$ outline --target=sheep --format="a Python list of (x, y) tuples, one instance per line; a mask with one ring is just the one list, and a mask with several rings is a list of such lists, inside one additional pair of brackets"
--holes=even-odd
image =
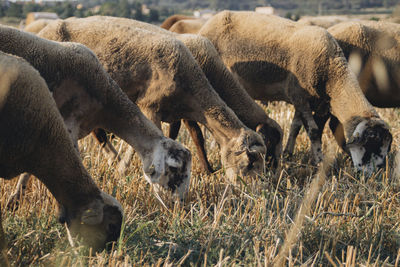
[(23, 29), (24, 31), (36, 34), (47, 25), (54, 20), (48, 19), (39, 19), (32, 22)]
[(356, 20), (347, 17), (339, 16), (311, 16), (313, 17), (307, 16), (303, 16), (305, 17), (302, 17), (297, 21), (299, 24), (311, 26), (318, 26), (326, 29), (336, 24), (347, 21), (352, 20)]
[(167, 18), (160, 26), (163, 29), (168, 30), (172, 32), (179, 33), (187, 33), (196, 34), (198, 31), (204, 24), (207, 20), (208, 19), (192, 17), (183, 15), (180, 15), (176, 14), (178, 15), (173, 15)]
[(170, 123), (183, 119), (193, 120), (201, 123), (207, 127), (213, 135), (221, 149), (221, 161), (229, 178), (236, 178), (237, 174), (254, 176), (263, 172), (263, 157), (266, 149), (261, 136), (248, 128), (240, 121), (234, 113), (220, 98), (211, 86), (201, 69), (185, 45), (175, 38), (138, 28), (113, 22), (111, 18), (90, 17), (82, 19), (70, 19), (49, 24), (39, 32), (38, 36), (58, 41), (69, 41), (80, 42), (92, 49), (111, 76), (120, 86), (123, 90), (160, 129), (162, 121)]
[(177, 142), (165, 137), (160, 129), (144, 116), (136, 104), (132, 103), (115, 82), (107, 73), (91, 50), (81, 44), (68, 42), (64, 43), (51, 41), (7, 26), (0, 26), (0, 51), (22, 57), (38, 70), (47, 83), (76, 147), (78, 139), (83, 138), (96, 128), (103, 128), (119, 136), (136, 149), (142, 161), (145, 179), (150, 183), (163, 188), (171, 189), (175, 195), (182, 199), (187, 191), (189, 186), (191, 167), (191, 156), (190, 151)]
[[(212, 17), (200, 30), (199, 34), (210, 39), (228, 67), (238, 78), (252, 97), (264, 101), (282, 100), (293, 104), (296, 110), (295, 116), (302, 120), (312, 144), (312, 157), (314, 164), (322, 161), (321, 136), (324, 125), (331, 112), (343, 124), (348, 142), (354, 166), (358, 169), (364, 169), (368, 174), (377, 166), (382, 166), (386, 155), (390, 147), (392, 137), (387, 126), (363, 95), (355, 76), (350, 70), (342, 52), (339, 46), (332, 36), (323, 28), (312, 26), (303, 26), (289, 20), (271, 15), (258, 14), (253, 12), (234, 12), (224, 11)], [(294, 141), (289, 139), (287, 148), (292, 149)], [(298, 130), (298, 126), (292, 125), (291, 132)]]
[(169, 30), (173, 24), (174, 25), (177, 22), (181, 20), (185, 20), (196, 19), (195, 17), (191, 16), (184, 15), (178, 14), (174, 14), (163, 21), (163, 22), (160, 26), (161, 28)]
[(204, 19), (185, 19), (187, 20), (182, 20), (178, 21), (171, 26), (168, 30), (172, 31), (170, 32), (181, 33), (187, 33), (196, 34), (205, 23), (208, 20)]
[[(102, 144), (102, 151), (107, 154), (108, 161), (109, 166), (115, 161), (120, 162), (117, 171), (122, 175), (127, 167), (130, 163), (130, 159), (134, 153), (132, 149), (128, 149), (124, 158), (122, 161), (114, 147), (110, 143), (107, 138), (106, 133), (103, 129), (96, 129), (92, 133), (99, 143)], [(192, 121), (184, 121), (188, 128), (198, 150), (201, 168), (208, 173), (212, 173), (213, 169), (207, 159), (204, 144), (204, 139), (200, 129), (196, 123)], [(43, 19), (32, 22), (29, 26), (24, 29), (25, 31), (37, 34), (42, 29), (52, 21)], [(25, 187), (29, 179), (29, 174), (23, 174), (19, 180), (16, 188), (17, 188), (12, 197), (12, 201), (9, 203), (14, 203), (16, 199), (20, 196), (21, 192)], [(169, 137), (176, 140), (180, 126), (180, 121), (171, 124)], [(190, 17), (182, 16), (182, 18), (188, 18)], [(177, 15), (172, 18), (177, 19)], [(171, 21), (172, 17), (170, 19), (165, 21)]]
[[(342, 49), (346, 58), (349, 60), (349, 64), (357, 76), (361, 89), (368, 100), (372, 105), (383, 108), (396, 107), (400, 107), (400, 81), (398, 78), (400, 71), (400, 25), (388, 22), (362, 21), (356, 22), (347, 22), (341, 23), (329, 28), (328, 31), (337, 41)], [(344, 138), (343, 128), (336, 118), (332, 117), (330, 123), (331, 128), (339, 144), (345, 145)]]
[[(212, 86), (222, 99), (235, 113), (238, 117), (245, 125), (261, 134), (267, 147), (267, 159), (272, 159), (275, 167), (280, 157), (282, 148), (282, 130), (278, 124), (267, 116), (261, 107), (255, 103), (253, 99), (247, 94), (245, 90), (224, 65), (222, 61), (214, 47), (208, 39), (198, 35), (186, 34), (182, 35), (169, 32), (151, 24), (129, 19), (99, 16), (91, 18), (95, 19), (111, 21), (120, 25), (144, 29), (150, 31), (174, 37), (182, 41), (192, 54), (197, 61)], [(200, 154), (200, 159), (205, 170), (211, 171), (211, 167), (207, 160), (203, 143), (204, 143), (200, 129), (194, 121), (183, 121), (191, 133)], [(170, 137), (174, 139), (179, 131), (179, 121), (170, 125)]]
[[(9, 179), (24, 171), (32, 173), (38, 177), (54, 196), (61, 208), (62, 213), (60, 219), (60, 223), (66, 223), (72, 234), (83, 239), (83, 243), (97, 251), (105, 247), (106, 243), (117, 240), (120, 234), (123, 214), (122, 207), (118, 201), (98, 188), (82, 164), (79, 154), (74, 147), (73, 142), (47, 86), (40, 74), (25, 60), (15, 56), (0, 52), (0, 178)], [(3, 238), (1, 246), (5, 249), (5, 242)]]

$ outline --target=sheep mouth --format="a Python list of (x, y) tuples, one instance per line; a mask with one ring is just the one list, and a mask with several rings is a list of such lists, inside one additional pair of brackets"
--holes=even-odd
[(167, 184), (168, 189), (172, 191), (173, 193), (183, 184), (184, 180), (188, 179), (187, 178), (187, 175), (183, 175), (175, 174), (177, 175), (173, 175), (169, 180)]
[(385, 166), (385, 160), (386, 156), (390, 150), (392, 140), (392, 136), (387, 128), (381, 125), (377, 124), (377, 125), (368, 126), (363, 130), (356, 133), (351, 141), (346, 144), (346, 148), (350, 153), (353, 160), (354, 166), (360, 171), (364, 171), (368, 174), (370, 174), (375, 170), (381, 168)]

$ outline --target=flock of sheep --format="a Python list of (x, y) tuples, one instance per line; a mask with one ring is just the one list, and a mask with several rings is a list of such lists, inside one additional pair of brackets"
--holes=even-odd
[[(158, 189), (163, 188), (171, 190), (176, 197), (183, 199), (189, 187), (191, 171), (191, 152), (175, 140), (182, 120), (195, 141), (204, 171), (213, 171), (207, 159), (202, 133), (197, 123), (204, 125), (211, 133), (219, 145), (222, 164), (228, 177), (233, 179), (238, 175), (258, 176), (266, 168), (274, 168), (280, 163), (282, 151), (282, 128), (255, 102), (285, 101), (294, 105), (295, 113), (285, 151), (289, 154), (293, 153), (296, 137), (303, 124), (311, 141), (312, 164), (318, 165), (323, 159), (321, 140), (324, 125), (330, 118), (330, 127), (338, 143), (351, 157), (356, 168), (367, 173), (383, 166), (392, 141), (392, 136), (387, 125), (379, 116), (372, 106), (395, 107), (399, 104), (400, 26), (392, 23), (359, 21), (343, 22), (328, 29), (290, 21), (279, 17), (248, 12), (222, 11), (207, 21), (184, 17), (173, 17), (167, 21), (160, 27), (129, 19), (99, 16), (51, 21), (34, 22), (23, 31), (0, 25), (0, 177), (8, 179), (24, 172), (14, 196), (19, 196), (30, 175), (38, 176), (60, 204), (60, 221), (66, 223), (73, 235), (81, 237), (87, 246), (100, 251), (108, 242), (117, 240), (120, 234), (123, 212), (119, 202), (99, 189), (83, 166), (78, 152), (77, 141), (91, 133), (96, 137), (111, 160), (119, 156), (108, 140), (105, 131), (113, 133), (132, 146), (117, 170), (123, 174), (134, 149), (141, 158), (145, 179)], [(170, 123), (169, 138), (165, 137), (161, 130), (161, 122)], [(4, 235), (0, 244), (4, 250)]]

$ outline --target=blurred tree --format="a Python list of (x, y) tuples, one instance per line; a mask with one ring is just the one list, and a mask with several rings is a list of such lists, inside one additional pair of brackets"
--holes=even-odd
[(66, 18), (74, 16), (75, 10), (75, 9), (72, 5), (71, 3), (67, 2), (66, 1), (63, 5), (63, 10), (61, 14), (58, 15), (62, 18)]
[(15, 17), (22, 18), (23, 16), (22, 5), (15, 3), (10, 3), (10, 5), (7, 10), (6, 8), (5, 14), (6, 16), (11, 17)]
[(37, 12), (41, 10), (40, 6), (34, 3), (30, 2), (29, 3), (25, 3), (22, 7), (22, 13), (23, 17), (27, 17), (25, 16), (30, 12)]
[(117, 13), (119, 17), (131, 18), (131, 8), (127, 0), (123, 0), (119, 2)]
[(138, 2), (137, 1), (134, 5), (135, 14), (134, 15), (134, 19), (142, 21), (144, 20), (144, 16), (142, 12), (142, 3)]
[(113, 2), (106, 2), (101, 5), (99, 12), (100, 15), (109, 16), (116, 16), (118, 6), (117, 3)]
[(158, 22), (159, 20), (159, 14), (158, 10), (150, 8), (152, 9), (150, 9), (149, 18), (149, 22)]

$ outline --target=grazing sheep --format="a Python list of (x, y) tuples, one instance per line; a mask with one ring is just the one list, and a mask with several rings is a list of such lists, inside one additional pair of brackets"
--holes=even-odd
[(187, 20), (182, 20), (178, 21), (171, 26), (168, 30), (172, 32), (178, 33), (183, 34), (181, 33), (195, 34), (199, 31), (201, 27), (205, 24), (207, 20), (205, 19), (185, 19)]
[(179, 143), (163, 136), (162, 131), (146, 118), (135, 104), (131, 102), (106, 72), (94, 54), (83, 45), (75, 43), (60, 43), (44, 39), (28, 33), (4, 26), (0, 26), (0, 51), (16, 55), (22, 57), (38, 70), (47, 83), (76, 147), (78, 139), (83, 138), (96, 128), (103, 128), (118, 135), (134, 148), (139, 154), (143, 163), (144, 175), (147, 181), (170, 189), (182, 198), (189, 186), (191, 166), (191, 153)]
[(103, 248), (107, 242), (116, 241), (120, 234), (123, 214), (121, 205), (112, 197), (99, 189), (85, 169), (64, 124), (61, 116), (45, 82), (37, 71), (23, 59), (0, 52), (0, 177), (10, 179), (24, 171), (32, 173), (38, 177), (54, 196), (61, 207), (63, 212), (60, 219), (62, 223), (66, 222), (72, 234), (83, 239), (85, 244), (97, 251)]
[(23, 29), (24, 31), (36, 34), (42, 29), (50, 23), (51, 22), (55, 20), (47, 19), (40, 19), (32, 22)]
[[(313, 160), (316, 164), (322, 160), (321, 137), (324, 125), (331, 112), (343, 124), (354, 164), (358, 168), (371, 172), (375, 166), (381, 166), (390, 147), (392, 138), (387, 126), (379, 117), (377, 113), (365, 98), (354, 75), (350, 70), (338, 44), (326, 30), (319, 27), (301, 25), (286, 19), (275, 16), (259, 14), (252, 12), (234, 12), (224, 11), (212, 17), (198, 33), (210, 39), (226, 64), (244, 86), (252, 97), (264, 101), (282, 100), (294, 104), (296, 111), (296, 116), (303, 122), (312, 143)], [(291, 140), (288, 145), (291, 150), (295, 140)], [(299, 128), (292, 125), (291, 132)]]
[[(276, 122), (268, 117), (260, 106), (249, 96), (245, 90), (224, 65), (213, 45), (208, 39), (201, 36), (189, 34), (175, 34), (150, 24), (130, 19), (99, 16), (91, 18), (110, 22), (131, 27), (139, 28), (158, 33), (171, 36), (182, 41), (195, 58), (212, 86), (222, 99), (235, 113), (238, 117), (245, 125), (261, 134), (267, 147), (267, 159), (271, 158), (275, 164), (280, 157), (282, 148), (282, 130)], [(187, 126), (200, 153), (200, 159), (203, 164), (204, 169), (211, 171), (210, 166), (207, 160), (204, 145), (203, 137), (199, 128), (194, 121), (184, 121), (185, 125)], [(170, 137), (175, 139), (179, 129), (179, 121), (170, 125)]]
[(173, 15), (164, 20), (164, 22), (159, 26), (162, 28), (169, 31), (182, 34), (183, 33), (187, 33), (196, 34), (198, 31), (204, 24), (207, 20), (208, 19), (192, 17), (183, 15)]
[[(387, 22), (362, 21), (356, 22), (346, 22), (338, 24), (328, 29), (328, 32), (336, 39), (343, 51), (345, 56), (349, 60), (349, 64), (357, 75), (360, 86), (365, 96), (372, 105), (383, 108), (392, 107), (400, 107), (400, 26), (399, 24)], [(344, 145), (344, 135), (342, 127), (339, 123), (336, 118), (331, 118), (330, 126), (338, 142)]]
[(171, 123), (183, 119), (193, 120), (204, 124), (210, 131), (220, 146), (222, 163), (226, 169), (228, 177), (235, 178), (237, 174), (250, 175), (262, 173), (263, 169), (263, 156), (266, 150), (262, 138), (256, 133), (245, 126), (234, 113), (220, 98), (211, 86), (201, 69), (185, 45), (175, 38), (138, 28), (113, 22), (112, 18), (91, 17), (82, 19), (70, 19), (49, 24), (38, 35), (52, 40), (80, 42), (92, 49), (111, 76), (120, 86), (132, 101), (136, 102), (144, 113), (160, 127), (162, 121)]
[(299, 24), (311, 26), (318, 26), (326, 29), (334, 25), (345, 21), (353, 20), (355, 20), (350, 18), (341, 16), (304, 16), (306, 17), (302, 17), (297, 21)]
[(191, 16), (184, 15), (178, 14), (174, 14), (176, 15), (173, 15), (164, 20), (160, 27), (167, 30), (171, 28), (171, 26), (175, 24), (177, 22), (181, 20), (185, 20), (196, 19), (195, 17)]

